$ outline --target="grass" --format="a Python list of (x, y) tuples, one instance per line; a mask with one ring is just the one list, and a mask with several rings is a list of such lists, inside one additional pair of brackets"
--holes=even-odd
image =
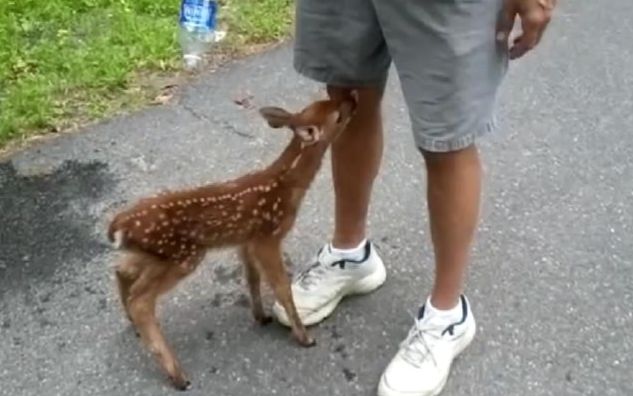
[[(0, 0), (0, 149), (8, 143), (22, 140), (31, 136), (65, 129), (75, 125), (109, 116), (124, 109), (133, 109), (148, 103), (155, 94), (147, 83), (147, 76), (177, 74), (181, 67), (177, 20), (180, 0)], [(220, 0), (220, 23), (228, 32), (227, 41), (215, 51), (239, 51), (251, 45), (278, 41), (286, 36), (292, 23), (292, 0)]]
[(233, 33), (232, 40), (233, 44), (241, 45), (248, 44), (265, 43), (278, 40), (286, 37), (289, 32), (289, 28), (293, 21), (293, 0), (234, 0), (225, 2), (227, 11), (226, 22), (229, 27), (229, 31)]

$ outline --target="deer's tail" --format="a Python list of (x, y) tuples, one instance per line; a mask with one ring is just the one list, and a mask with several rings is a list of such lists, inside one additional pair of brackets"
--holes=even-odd
[(125, 230), (124, 232), (125, 224), (124, 220), (121, 215), (117, 215), (111, 222), (108, 228), (108, 232), (107, 233), (108, 239), (113, 245), (116, 249), (123, 248), (125, 241)]

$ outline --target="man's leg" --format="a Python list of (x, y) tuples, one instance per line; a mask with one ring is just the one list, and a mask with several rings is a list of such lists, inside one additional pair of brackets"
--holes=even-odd
[[(293, 284), (293, 296), (299, 314), (305, 326), (320, 322), (332, 313), (342, 298), (348, 295), (369, 293), (383, 284), (386, 278), (385, 266), (371, 243), (366, 238), (366, 224), (373, 183), (380, 166), (383, 148), (383, 138), (381, 114), (381, 101), (384, 84), (369, 88), (358, 88), (359, 102), (356, 113), (346, 129), (335, 141), (332, 148), (332, 171), (335, 194), (335, 227), (332, 241), (321, 248), (313, 264), (300, 273)], [(273, 311), (281, 323), (288, 324), (289, 320), (279, 305), (275, 304)], [(347, 88), (328, 86), (328, 92), (331, 97), (342, 96)]]
[[(370, 242), (366, 240), (365, 229), (372, 186), (380, 165), (383, 147), (381, 112), (381, 100), (391, 59), (388, 53), (372, 0), (348, 0), (343, 8), (337, 0), (299, 0), (297, 8), (297, 24), (294, 65), (299, 73), (327, 85), (329, 95), (336, 96), (353, 87), (359, 91), (359, 105), (354, 118), (332, 146), (332, 167), (335, 196), (335, 228), (332, 240), (322, 247), (312, 263), (299, 273), (292, 284), (293, 296), (301, 320), (306, 326), (317, 323), (332, 313), (342, 298), (348, 295), (371, 292), (383, 284), (386, 277), (385, 266)], [(281, 323), (288, 324), (288, 319), (278, 303), (272, 310)]]
[(477, 149), (474, 144), (465, 149), (444, 153), (423, 152), (427, 171), (427, 201), (429, 212), (431, 234), (435, 256), (435, 280), (430, 300), (432, 305), (440, 310), (447, 310), (457, 306), (461, 295), (469, 257), (470, 248), (477, 224), (480, 202), (481, 180), (481, 168)]
[(432, 242), (435, 255), (435, 280), (431, 294), (420, 310), (406, 340), (401, 343), (399, 350), (381, 377), (378, 392), (379, 396), (435, 396), (441, 391), (447, 380), (453, 359), (470, 344), (475, 334), (476, 324), (465, 296), (462, 294), (470, 250), (477, 224), (480, 201), (482, 172), (476, 145), (472, 144), (465, 148), (444, 152), (434, 152), (422, 149), (427, 171), (427, 200)]
[[(369, 204), (374, 180), (377, 175), (381, 161), (383, 149), (383, 137), (381, 111), (382, 87), (359, 89), (359, 104), (356, 115), (350, 122), (346, 130), (334, 143), (331, 150), (332, 164), (332, 171), (335, 195), (335, 226), (332, 243), (335, 248), (342, 249), (351, 249), (358, 246), (366, 237), (366, 227)], [(341, 96), (348, 89), (344, 88), (328, 87), (328, 92), (331, 97)]]
[(443, 388), (449, 376), (453, 360), (470, 344), (476, 334), (476, 323), (463, 290), (470, 250), (477, 223), (480, 202), (481, 170), (476, 145), (478, 138), (494, 129), (493, 112), (496, 95), (507, 66), (507, 49), (495, 41), (495, 29), (502, 0), (486, 0), (463, 2), (416, 2), (394, 0), (389, 2), (375, 2), (387, 44), (399, 74), (413, 129), (416, 145), (423, 153), (427, 172), (427, 197), (431, 234), (435, 257), (435, 280), (431, 291), (420, 308), (408, 335), (382, 375), (378, 389), (379, 396), (436, 396)]

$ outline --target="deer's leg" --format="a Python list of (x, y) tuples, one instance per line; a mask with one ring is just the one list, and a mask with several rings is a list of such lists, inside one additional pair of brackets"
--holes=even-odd
[[(153, 355), (161, 367), (167, 374), (174, 387), (180, 390), (185, 390), (189, 388), (190, 383), (186, 378), (177, 359), (165, 340), (155, 315), (156, 302), (158, 295), (158, 290), (151, 288), (143, 294), (133, 297), (130, 302), (130, 313), (137, 327), (143, 342)], [(158, 288), (158, 282), (155, 287)]]
[(274, 292), (276, 298), (284, 308), (290, 320), (292, 331), (294, 336), (301, 345), (308, 347), (313, 346), (317, 343), (309, 334), (301, 321), (296, 309), (292, 295), (289, 278), (284, 267), (281, 249), (281, 241), (277, 239), (271, 239), (254, 243), (252, 247), (252, 253), (257, 260), (263, 273)]
[(149, 290), (154, 289), (159, 278), (164, 275), (165, 272), (168, 268), (168, 264), (157, 260), (152, 260), (148, 258), (140, 258), (144, 261), (138, 275), (129, 288), (128, 295), (128, 307), (130, 304), (132, 299), (144, 294)]
[(115, 273), (120, 296), (121, 303), (123, 307), (125, 313), (128, 319), (131, 321), (128, 304), (129, 291), (132, 284), (135, 280), (126, 277), (125, 273), (121, 272), (117, 269)]
[(152, 353), (161, 367), (167, 374), (176, 389), (185, 390), (190, 387), (190, 383), (186, 377), (176, 356), (167, 343), (161, 330), (155, 313), (157, 300), (159, 296), (173, 288), (184, 278), (194, 270), (203, 258), (203, 254), (197, 253), (180, 263), (172, 266), (168, 263), (157, 264), (161, 271), (156, 271), (148, 275), (142, 274), (138, 281), (145, 281), (135, 289), (140, 294), (133, 294), (130, 298), (130, 313), (144, 343)]
[(132, 285), (137, 279), (139, 275), (142, 262), (141, 258), (137, 255), (132, 253), (126, 256), (116, 267), (115, 272), (121, 303), (128, 319), (131, 321), (129, 310), (129, 301), (130, 289)]
[(240, 250), (240, 257), (243, 264), (251, 298), (251, 308), (254, 319), (262, 325), (269, 324), (273, 318), (265, 314), (262, 303), (260, 285), (261, 287), (261, 277), (254, 258), (252, 256), (249, 245), (244, 245)]
[(141, 336), (139, 325), (131, 310), (131, 304), (136, 298), (146, 293), (153, 288), (155, 288), (156, 283), (167, 267), (165, 263), (160, 262), (148, 256), (135, 253), (131, 255), (134, 261), (136, 270), (129, 273), (122, 272), (122, 277), (128, 276), (132, 279), (128, 286), (126, 284), (122, 290), (122, 294), (125, 293), (125, 297), (127, 302), (126, 307), (126, 311), (131, 322), (137, 338)]

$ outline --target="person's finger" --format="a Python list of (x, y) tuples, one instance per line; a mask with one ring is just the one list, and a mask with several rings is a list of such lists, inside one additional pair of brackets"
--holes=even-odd
[(521, 57), (524, 55), (538, 44), (549, 21), (548, 15), (539, 7), (538, 9), (534, 9), (522, 15), (521, 16), (521, 23), (523, 32), (521, 36), (517, 38), (514, 44), (510, 50), (510, 59), (516, 59)]
[(517, 12), (511, 1), (505, 2), (498, 19), (496, 29), (496, 40), (499, 42), (507, 42), (508, 39), (513, 28), (515, 19)]

